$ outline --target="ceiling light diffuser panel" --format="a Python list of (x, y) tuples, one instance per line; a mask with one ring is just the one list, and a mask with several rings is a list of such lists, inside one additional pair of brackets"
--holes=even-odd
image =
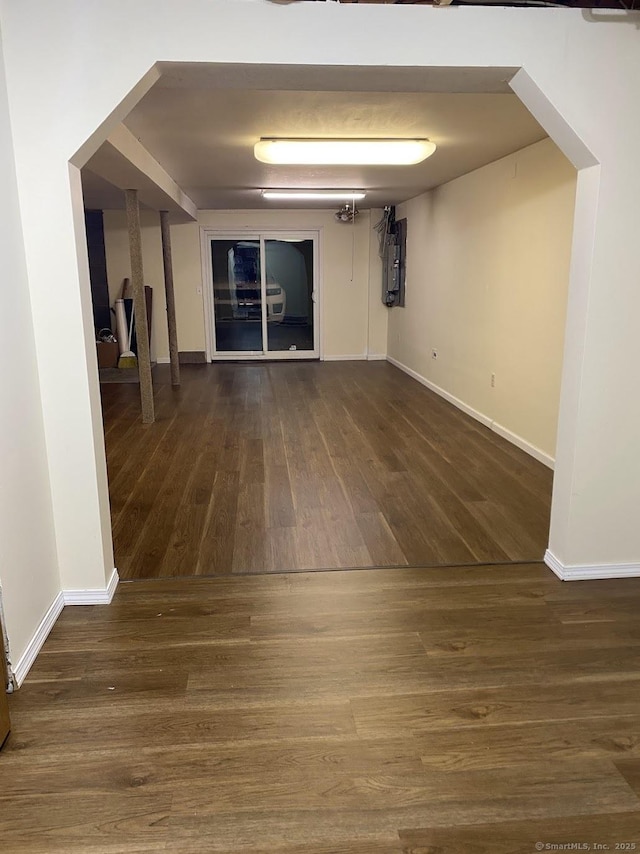
[(426, 139), (263, 139), (254, 145), (254, 153), (257, 160), (270, 164), (309, 165), (414, 165), (432, 155), (436, 148), (435, 144)]
[(330, 201), (361, 200), (365, 198), (366, 193), (360, 190), (355, 191), (339, 190), (295, 190), (273, 189), (264, 189), (261, 191), (263, 199), (272, 200), (319, 200)]

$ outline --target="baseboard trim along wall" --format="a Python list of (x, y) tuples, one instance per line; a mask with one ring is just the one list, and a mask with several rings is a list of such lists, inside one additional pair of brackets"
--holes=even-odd
[(62, 591), (64, 599), (64, 605), (93, 605), (110, 604), (118, 584), (119, 580), (118, 570), (114, 568), (106, 588), (74, 589), (67, 589)]
[(114, 568), (106, 588), (100, 588), (81, 590), (64, 590), (59, 592), (44, 616), (18, 662), (12, 671), (18, 687), (22, 684), (64, 607), (68, 605), (81, 605), (110, 604), (118, 584), (119, 578), (117, 570)]
[(361, 353), (359, 354), (335, 355), (325, 355), (323, 358), (324, 361), (383, 361), (387, 360), (386, 354), (373, 354)]
[(42, 647), (64, 607), (64, 596), (61, 590), (54, 600), (41, 621), (28, 645), (13, 670), (14, 679), (18, 687), (22, 684)]
[(205, 351), (179, 351), (178, 358), (179, 356), (179, 364), (207, 364), (207, 359)]
[(521, 449), (552, 470), (554, 469), (555, 459), (521, 437), (494, 421), (490, 422), (490, 429), (494, 432)]
[(326, 361), (358, 361), (367, 360), (367, 356), (364, 352), (360, 354), (342, 355), (324, 355), (323, 360)]
[[(350, 361), (354, 360), (383, 361), (387, 360), (386, 354), (362, 354), (353, 355), (328, 355), (324, 357), (324, 361)], [(207, 359), (201, 358), (199, 353), (190, 354), (184, 353), (180, 353), (180, 364), (186, 364), (203, 363)], [(169, 364), (171, 359), (167, 356), (159, 356), (156, 360), (157, 364)], [(182, 357), (192, 356), (195, 358), (184, 358)]]
[(548, 549), (544, 557), (545, 564), (563, 581), (600, 580), (620, 578), (640, 577), (640, 563), (587, 565), (565, 565)]
[(536, 459), (550, 469), (554, 468), (554, 459), (543, 451), (482, 413), (474, 409), (463, 401), (459, 399), (391, 356), (386, 356), (387, 361), (462, 411)]

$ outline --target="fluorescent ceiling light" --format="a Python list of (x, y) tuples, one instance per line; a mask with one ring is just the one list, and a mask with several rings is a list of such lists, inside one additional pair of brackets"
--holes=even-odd
[(321, 190), (316, 191), (312, 190), (270, 190), (264, 189), (261, 191), (263, 199), (274, 200), (319, 200), (332, 201), (355, 200), (361, 200), (365, 198), (366, 193), (362, 191), (328, 190), (327, 191)]
[(264, 138), (254, 145), (254, 153), (257, 160), (271, 164), (322, 165), (411, 165), (419, 163), (432, 154), (436, 148), (435, 144), (426, 139), (269, 139)]

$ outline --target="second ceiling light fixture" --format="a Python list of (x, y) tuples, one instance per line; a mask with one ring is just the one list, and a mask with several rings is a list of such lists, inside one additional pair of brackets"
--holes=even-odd
[(345, 200), (360, 201), (364, 199), (367, 194), (361, 190), (311, 190), (263, 189), (261, 192), (263, 198), (269, 200), (310, 200), (341, 201)]

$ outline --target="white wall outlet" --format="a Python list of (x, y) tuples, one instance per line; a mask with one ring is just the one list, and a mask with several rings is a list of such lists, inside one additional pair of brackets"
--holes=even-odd
[(435, 348), (431, 350), (431, 358), (437, 360), (438, 356), (438, 352)]
[(491, 387), (494, 388), (495, 386), (495, 381), (496, 377), (495, 373), (491, 373)]

